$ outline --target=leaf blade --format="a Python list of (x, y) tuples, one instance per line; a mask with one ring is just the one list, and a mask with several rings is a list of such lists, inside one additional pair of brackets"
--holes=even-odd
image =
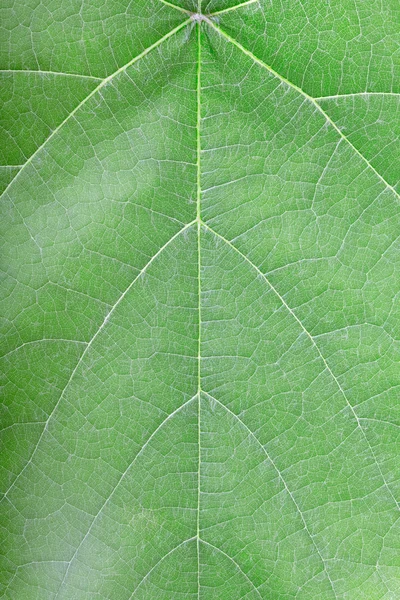
[[(269, 45), (259, 46), (266, 5), (213, 2), (202, 7), (220, 14), (183, 20), (191, 4), (176, 12), (177, 25), (99, 83), (33, 157), (4, 195), (8, 212), (5, 231), (8, 254), (7, 310), (14, 313), (4, 359), (8, 394), (5, 439), (3, 518), (8, 523), (2, 580), (4, 596), (59, 599), (103, 597), (223, 600), (227, 598), (390, 598), (398, 587), (398, 518), (396, 390), (398, 385), (397, 256), (398, 197), (387, 154), (380, 163), (357, 132), (342, 133), (340, 115), (329, 116), (338, 99), (314, 99), (269, 67)], [(332, 84), (311, 60), (317, 88), (331, 96)], [(388, 134), (379, 129), (374, 108), (369, 118), (376, 132), (376, 148), (385, 147)], [(308, 67), (301, 73), (302, 53), (296, 56), (297, 71), (312, 88)], [(138, 44), (160, 30), (155, 10), (149, 31)], [(352, 9), (343, 37), (356, 26)], [(369, 45), (368, 17), (359, 22)], [(284, 20), (285, 28), (296, 13), (297, 4)], [(117, 14), (115, 23), (122, 32), (125, 21)], [(390, 108), (385, 122), (396, 121)], [(347, 57), (341, 64), (348, 78)], [(164, 7), (173, 21), (174, 8)]]

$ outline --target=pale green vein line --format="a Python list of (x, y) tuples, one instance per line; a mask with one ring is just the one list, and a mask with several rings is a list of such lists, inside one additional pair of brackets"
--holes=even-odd
[(270, 275), (287, 268), (292, 266), (296, 266), (305, 263), (319, 262), (323, 261), (327, 262), (330, 260), (335, 259), (338, 257), (330, 255), (325, 257), (313, 257), (301, 259), (291, 262), (285, 264), (270, 270), (265, 275)]
[(199, 22), (197, 25), (197, 41), (198, 45), (197, 68), (197, 111), (196, 132), (197, 170), (197, 194), (196, 215), (199, 225), (201, 220), (201, 143), (201, 68), (201, 26)]
[(44, 421), (19, 421), (21, 422), (16, 422), (3, 428), (0, 429), (1, 433), (2, 433), (7, 430), (13, 429), (14, 427), (23, 426), (42, 425), (46, 424), (45, 423)]
[(316, 97), (313, 99), (318, 102), (319, 101), (334, 99), (338, 99), (354, 97), (361, 97), (367, 99), (372, 96), (390, 96), (395, 98), (400, 99), (400, 93), (392, 92), (370, 92), (367, 91), (363, 92), (357, 92), (345, 94), (332, 95)]
[[(231, 12), (243, 7), (254, 4), (259, 4), (260, 0), (248, 0), (238, 4), (224, 9), (203, 15), (205, 17), (211, 17), (220, 15)], [(198, 2), (197, 13), (184, 8), (166, 0), (160, 0), (161, 3), (177, 10), (180, 12), (190, 15), (202, 15), (201, 10), (201, 6)]]
[(180, 235), (186, 230), (195, 224), (198, 221), (194, 220), (183, 227), (168, 240), (156, 253), (141, 270), (111, 308), (104, 319), (102, 323), (88, 343), (70, 376), (59, 398), (45, 423), (43, 430), (34, 449), (33, 450), (29, 459), (3, 496), (6, 497), (26, 469), (32, 462), (51, 420), (55, 414), (62, 400), (78, 369), (95, 340), (107, 324), (113, 313), (129, 292), (133, 285), (150, 266), (154, 261), (164, 250), (168, 246)]
[(400, 425), (396, 423), (386, 420), (378, 419), (376, 418), (360, 417), (360, 421), (364, 421), (373, 422), (385, 425), (388, 425), (396, 428), (400, 428)]
[(336, 131), (339, 135), (367, 165), (384, 184), (395, 196), (400, 201), (400, 195), (384, 178), (373, 166), (368, 160), (352, 143), (349, 139), (323, 109), (318, 103), (316, 99), (309, 95), (299, 87), (284, 77), (267, 64), (260, 59), (231, 36), (217, 25), (211, 19), (205, 19), (210, 26), (224, 38), (234, 45), (257, 64), (264, 68), (281, 81), (296, 91), (300, 94), (317, 109), (317, 110)]
[[(135, 206), (140, 209), (145, 211), (153, 215), (157, 215), (169, 220), (180, 225), (186, 224), (182, 221), (176, 218), (162, 212), (149, 207), (139, 203), (135, 202), (131, 199), (129, 199), (129, 206)], [(111, 258), (113, 257), (108, 257)], [(126, 264), (128, 263), (123, 263)]]
[[(198, 363), (198, 387), (197, 391), (198, 399), (198, 491), (197, 514), (197, 580), (198, 600), (200, 600), (200, 548), (199, 544), (200, 526), (201, 475), (201, 325), (202, 321), (201, 306), (201, 128), (201, 58), (201, 24), (197, 22), (197, 43), (198, 47), (197, 62), (197, 84), (196, 88), (197, 92), (196, 146), (197, 158), (197, 201), (196, 206), (198, 258)], [(200, 9), (201, 0), (199, 0), (199, 7)]]
[(228, 13), (236, 10), (240, 8), (248, 6), (254, 4), (260, 4), (260, 0), (249, 0), (239, 4), (212, 13), (208, 16), (216, 16)]
[(16, 182), (24, 171), (25, 167), (29, 165), (40, 151), (44, 148), (51, 139), (55, 137), (60, 130), (80, 109), (91, 98), (105, 86), (113, 80), (117, 76), (144, 57), (154, 49), (184, 28), (191, 21), (188, 19), (183, 22), (147, 48), (113, 73), (101, 81), (99, 85), (94, 88), (67, 116), (52, 132), (46, 139), (27, 160), (16, 175), (14, 179), (10, 182), (3, 192), (0, 197), (6, 193), (10, 186)]
[(331, 586), (333, 593), (336, 599), (337, 597), (335, 590), (327, 569), (325, 560), (320, 552), (313, 535), (309, 529), (302, 512), (298, 504), (276, 464), (269, 454), (266, 449), (257, 437), (238, 415), (233, 412), (225, 405), (203, 389), (203, 393), (207, 395), (210, 399), (214, 401), (235, 418), (246, 430), (252, 438), (262, 450), (273, 467), (295, 507), (302, 521), (304, 529), (308, 535), (308, 536), (322, 563), (323, 569)]
[(241, 568), (237, 562), (230, 556), (222, 550), (221, 549), (206, 541), (202, 539), (201, 538), (201, 542), (206, 545), (225, 556), (227, 558), (234, 564), (236, 568), (244, 577), (252, 588), (262, 600), (262, 597), (258, 589), (247, 575)]
[(28, 566), (50, 564), (57, 565), (61, 565), (65, 564), (65, 561), (49, 560), (45, 560), (41, 561), (30, 561), (17, 566), (14, 574), (5, 588), (2, 589), (2, 597), (4, 598), (6, 597), (6, 593), (12, 585), (15, 579), (17, 578), (19, 570), (27, 567)]
[(0, 359), (3, 359), (10, 355), (27, 346), (38, 344), (45, 342), (64, 343), (87, 345), (87, 342), (78, 340), (71, 340), (60, 338), (41, 338), (43, 339), (34, 340), (25, 342), (1, 356)]
[(193, 537), (185, 540), (173, 548), (156, 563), (150, 570), (142, 579), (137, 586), (128, 600), (132, 600), (132, 599), (136, 593), (139, 588), (154, 570), (169, 556), (175, 551), (183, 545), (195, 540), (196, 536)]
[(68, 564), (66, 571), (54, 599), (56, 600), (68, 576), (69, 570), (79, 551), (90, 534), (97, 520), (104, 510), (116, 492), (120, 485), (134, 465), (145, 449), (152, 440), (164, 425), (169, 421), (179, 412), (188, 405), (199, 395), (197, 394), (191, 398), (176, 409), (165, 418), (157, 427), (149, 437), (122, 474), (119, 479), (93, 519), (85, 535), (77, 547)]
[(1, 69), (0, 74), (5, 73), (19, 74), (17, 73), (25, 74), (48, 75), (63, 76), (75, 78), (87, 79), (101, 82), (103, 78), (93, 76), (71, 73), (60, 72), (47, 70), (41, 70), (19, 69)]
[(187, 15), (193, 14), (191, 13), (193, 12), (189, 10), (177, 5), (172, 3), (167, 0), (160, 0), (161, 3)]
[(335, 382), (340, 392), (353, 415), (362, 434), (368, 446), (375, 463), (379, 471), (383, 483), (396, 505), (397, 509), (400, 509), (399, 504), (389, 487), (387, 483), (372, 447), (360, 422), (360, 420), (354, 408), (348, 399), (339, 381), (329, 366), (313, 336), (310, 334), (296, 314), (290, 307), (285, 300), (279, 293), (266, 276), (256, 265), (231, 242), (213, 229), (203, 222), (203, 224), (209, 231), (222, 240), (245, 260), (266, 282), (270, 288), (280, 300), (289, 313), (290, 313), (310, 340), (322, 360), (327, 371)]

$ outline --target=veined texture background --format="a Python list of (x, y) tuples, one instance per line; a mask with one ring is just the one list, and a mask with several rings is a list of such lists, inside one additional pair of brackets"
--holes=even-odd
[(12, 0), (3, 3), (0, 64), (2, 117), (0, 160), (2, 195), (2, 360), (3, 388), (1, 450), (1, 596), (11, 600), (394, 600), (400, 599), (399, 471), (400, 197), (400, 6), (398, 0), (252, 0), (240, 4), (227, 0), (165, 2), (161, 0)]

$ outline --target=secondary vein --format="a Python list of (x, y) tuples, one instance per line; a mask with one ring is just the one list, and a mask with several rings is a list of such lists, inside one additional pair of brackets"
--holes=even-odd
[(400, 506), (396, 498), (393, 494), (385, 478), (372, 447), (361, 423), (356, 411), (348, 399), (346, 394), (338, 379), (331, 369), (314, 338), (293, 310), (287, 303), (284, 298), (269, 280), (265, 274), (243, 253), (230, 241), (210, 227), (210, 226), (203, 222), (203, 226), (216, 236), (222, 240), (245, 260), (248, 264), (252, 266), (255, 270), (265, 281), (273, 292), (279, 299), (283, 305), (296, 321), (307, 336), (316, 350), (326, 369), (334, 381), (350, 410), (370, 451), (378, 470), (384, 485), (399, 511)]
[(45, 425), (33, 450), (28, 461), (3, 495), (3, 498), (6, 498), (28, 466), (31, 464), (45, 434), (48, 429), (49, 424), (56, 412), (59, 405), (64, 397), (66, 391), (73, 380), (81, 364), (92, 345), (106, 325), (114, 312), (135, 283), (154, 261), (163, 251), (168, 246), (180, 235), (192, 226), (197, 221), (192, 221), (176, 232), (153, 256), (139, 272), (108, 312), (100, 326), (87, 344), (61, 393), (57, 402), (46, 420)]
[(18, 179), (27, 165), (31, 163), (36, 156), (70, 119), (70, 118), (74, 116), (83, 105), (101, 89), (115, 78), (119, 74), (123, 72), (165, 41), (181, 30), (188, 24), (190, 23), (190, 19), (187, 19), (143, 51), (113, 73), (101, 81), (67, 116), (52, 132), (46, 139), (27, 160), (21, 167), (19, 171), (0, 196), (0, 198), (6, 193), (10, 186), (14, 184)]
[(218, 33), (234, 45), (257, 64), (264, 68), (281, 81), (299, 93), (310, 102), (325, 119), (336, 131), (339, 135), (367, 165), (393, 194), (400, 202), (400, 195), (393, 186), (390, 185), (368, 160), (353, 144), (349, 139), (329, 116), (320, 105), (317, 100), (308, 94), (301, 88), (286, 78), (260, 59), (249, 50), (210, 19), (206, 19), (206, 22)]

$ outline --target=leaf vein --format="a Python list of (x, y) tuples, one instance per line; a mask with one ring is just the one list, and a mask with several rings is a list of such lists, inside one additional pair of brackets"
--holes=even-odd
[(323, 567), (332, 588), (335, 598), (337, 597), (333, 584), (327, 569), (325, 560), (320, 552), (313, 535), (309, 529), (302, 512), (299, 506), (287, 484), (281, 472), (274, 461), (269, 454), (264, 446), (257, 437), (238, 415), (233, 412), (225, 405), (207, 392), (202, 391), (208, 396), (227, 411), (231, 415), (238, 420), (260, 447), (275, 470), (284, 487), (295, 507), (302, 521), (304, 528), (310, 539), (316, 551), (322, 562)]
[(281, 75), (271, 67), (264, 62), (241, 44), (212, 21), (208, 18), (207, 23), (224, 38), (234, 45), (255, 62), (276, 77), (303, 96), (307, 100), (314, 105), (317, 110), (336, 131), (339, 135), (367, 165), (394, 195), (400, 201), (400, 195), (393, 186), (390, 185), (368, 160), (353, 144), (345, 134), (341, 130), (318, 103), (317, 99), (307, 94), (304, 90)]
[(262, 597), (258, 589), (248, 576), (242, 569), (236, 561), (229, 555), (219, 548), (208, 542), (202, 539), (200, 541), (206, 545), (210, 547), (219, 552), (229, 559), (235, 566), (240, 573), (244, 576), (247, 581), (256, 592), (258, 596), (262, 599)]
[(25, 465), (5, 493), (3, 497), (7, 497), (7, 496), (27, 467), (31, 464), (45, 433), (48, 429), (49, 424), (62, 400), (80, 365), (93, 343), (105, 326), (113, 313), (117, 307), (125, 297), (135, 283), (167, 246), (171, 243), (181, 234), (195, 223), (193, 220), (182, 228), (167, 241), (147, 263), (133, 280), (111, 308), (100, 326), (87, 344), (84, 350), (61, 393), (59, 398), (45, 423), (45, 425), (36, 445), (32, 452), (30, 457)]
[(324, 364), (326, 369), (335, 382), (340, 392), (348, 406), (368, 446), (375, 463), (379, 471), (382, 480), (389, 494), (395, 503), (398, 511), (400, 509), (400, 505), (389, 487), (370, 443), (358, 416), (353, 406), (348, 399), (338, 379), (329, 366), (313, 336), (308, 331), (304, 325), (277, 290), (270, 282), (264, 273), (244, 254), (232, 243), (205, 223), (203, 224), (209, 231), (222, 240), (242, 257), (248, 264), (252, 266), (265, 281), (287, 310), (293, 317), (310, 340)]
[(36, 156), (60, 130), (79, 110), (85, 103), (118, 75), (147, 55), (151, 51), (185, 27), (191, 20), (186, 20), (147, 48), (113, 73), (102, 80), (67, 116), (52, 132), (46, 139), (27, 160), (22, 166), (20, 170), (15, 177), (4, 190), (0, 197), (1, 198), (7, 191), (12, 184), (19, 179), (21, 173), (24, 172), (25, 167), (31, 163)]
[(68, 563), (66, 571), (57, 592), (54, 600), (56, 600), (62, 587), (66, 581), (71, 565), (75, 559), (80, 549), (88, 537), (99, 516), (100, 516), (122, 482), (139, 457), (151, 441), (162, 427), (181, 410), (193, 401), (197, 396), (197, 394), (177, 408), (164, 419), (151, 434), (120, 477), (109, 495), (106, 499), (93, 519), (86, 533), (77, 547), (72, 557)]

